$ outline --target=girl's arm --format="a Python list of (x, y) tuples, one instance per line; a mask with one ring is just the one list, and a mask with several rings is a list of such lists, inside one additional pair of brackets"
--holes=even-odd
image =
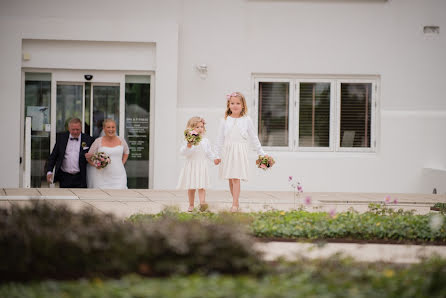
[(247, 130), (250, 141), (252, 145), (256, 151), (258, 155), (265, 155), (265, 153), (262, 148), (262, 147), (258, 138), (258, 136), (254, 128), (253, 122), (249, 116), (247, 116)]
[(220, 159), (220, 156), (222, 148), (224, 143), (225, 137), (225, 119), (221, 120), (219, 128), (217, 137), (214, 148), (215, 155), (215, 159)]
[(128, 158), (129, 154), (123, 154), (122, 161), (122, 162), (124, 166)]
[(187, 157), (188, 156), (191, 154), (196, 150), (197, 146), (193, 146), (189, 147), (187, 141), (184, 141), (180, 149), (180, 154)]
[(203, 142), (202, 145), (206, 155), (209, 160), (213, 161), (217, 158), (216, 157), (213, 151), (212, 152), (212, 148), (208, 139), (203, 139), (202, 142)]

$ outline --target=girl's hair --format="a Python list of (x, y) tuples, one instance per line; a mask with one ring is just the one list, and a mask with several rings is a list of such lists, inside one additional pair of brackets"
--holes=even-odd
[(242, 105), (242, 109), (240, 115), (241, 117), (247, 114), (248, 110), (245, 98), (243, 94), (239, 92), (234, 92), (229, 95), (227, 95), (227, 108), (225, 112), (225, 120), (229, 115), (233, 114), (232, 113), (230, 109), (230, 101), (231, 97), (236, 97), (240, 99)]
[(104, 120), (102, 124), (104, 128), (108, 122), (113, 122), (115, 125), (116, 127), (116, 123), (114, 119), (108, 118)]
[(202, 122), (203, 124), (203, 133), (207, 132), (206, 131), (205, 126), (205, 120), (203, 118), (196, 116), (194, 116), (188, 120), (186, 128), (189, 129), (194, 129), (197, 125), (198, 123)]

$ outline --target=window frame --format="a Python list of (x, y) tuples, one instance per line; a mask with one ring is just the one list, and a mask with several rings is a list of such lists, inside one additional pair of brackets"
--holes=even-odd
[(259, 83), (261, 82), (270, 83), (268, 82), (275, 83), (273, 82), (289, 83), (288, 106), (290, 107), (288, 113), (289, 120), (288, 121), (288, 146), (261, 146), (267, 151), (293, 151), (294, 144), (293, 142), (294, 126), (291, 124), (295, 123), (293, 110), (294, 100), (294, 80), (286, 78), (266, 78), (268, 79), (260, 78), (256, 78), (254, 81), (254, 94), (253, 107), (254, 113), (250, 114), (255, 118), (253, 120), (255, 132), (258, 133), (258, 119), (259, 111), (258, 113), (259, 103)]
[[(377, 105), (376, 94), (378, 89), (377, 80), (369, 79), (341, 79), (336, 81), (336, 97), (337, 95), (336, 106), (336, 152), (363, 152), (367, 153), (376, 152), (376, 111)], [(371, 83), (372, 89), (371, 104), (370, 143), (370, 147), (341, 147), (340, 144), (341, 139), (340, 132), (341, 127), (340, 124), (341, 119), (340, 115), (341, 111), (341, 83)]]
[[(296, 79), (295, 88), (296, 89), (295, 108), (296, 121), (294, 125), (296, 132), (293, 142), (294, 144), (294, 151), (309, 152), (330, 152), (334, 151), (334, 139), (337, 137), (334, 135), (335, 131), (335, 125), (334, 121), (335, 117), (335, 91), (336, 85), (334, 80), (330, 79)], [(300, 83), (330, 83), (330, 126), (329, 135), (330, 141), (328, 147), (303, 147), (299, 146), (299, 129), (300, 95)]]
[[(289, 93), (289, 119), (288, 146), (262, 146), (266, 151), (283, 152), (281, 151), (300, 152), (326, 152), (377, 153), (377, 112), (380, 81), (380, 77), (376, 75), (359, 75), (355, 76), (333, 75), (304, 75), (272, 76), (260, 75), (253, 75), (254, 87), (254, 97), (252, 106), (254, 111), (252, 114), (255, 129), (258, 133), (259, 82), (287, 82), (290, 84)], [(340, 147), (340, 125), (341, 83), (370, 83), (372, 86), (371, 106), (370, 147)], [(299, 147), (299, 131), (300, 83), (330, 83), (330, 130), (329, 134), (330, 138), (329, 147)]]

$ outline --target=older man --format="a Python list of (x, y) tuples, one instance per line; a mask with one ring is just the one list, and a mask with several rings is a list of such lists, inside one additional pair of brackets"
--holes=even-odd
[[(87, 162), (85, 156), (94, 140), (93, 138), (86, 134), (81, 133), (82, 127), (80, 119), (74, 118), (69, 121), (69, 132), (58, 133), (56, 137), (56, 143), (53, 150), (48, 159), (47, 174), (47, 180), (49, 183), (53, 182), (53, 175), (54, 177), (54, 182), (59, 181), (61, 188), (87, 188), (86, 175), (86, 168)], [(55, 168), (54, 176), (53, 173), (53, 169)]]

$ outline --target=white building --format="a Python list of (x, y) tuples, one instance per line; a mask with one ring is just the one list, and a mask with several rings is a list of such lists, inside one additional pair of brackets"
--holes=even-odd
[[(174, 189), (183, 160), (177, 155), (187, 117), (200, 115), (207, 119), (208, 138), (213, 142), (225, 108), (225, 94), (238, 90), (246, 95), (250, 115), (254, 121), (266, 151), (275, 157), (277, 164), (269, 173), (255, 170), (255, 152), (251, 156), (253, 164), (250, 181), (242, 185), (242, 189), (289, 190), (288, 175), (298, 176), (306, 191), (386, 192), (431, 193), (434, 187), (440, 194), (446, 191), (446, 98), (442, 91), (446, 81), (446, 1), (440, 0), (187, 0), (133, 0), (121, 1), (99, 0), (0, 0), (0, 138), (3, 142), (0, 158), (0, 187), (44, 187), (45, 161), (55, 141), (55, 132), (63, 130), (65, 121), (74, 115), (83, 119), (85, 132), (96, 134), (95, 124), (105, 117), (112, 117), (119, 121), (119, 133), (128, 138), (133, 153), (127, 166), (130, 187), (162, 189)], [(217, 180), (217, 168), (212, 167), (214, 188), (227, 189), (226, 182)], [(27, 131), (26, 116), (30, 117), (31, 128)]]

